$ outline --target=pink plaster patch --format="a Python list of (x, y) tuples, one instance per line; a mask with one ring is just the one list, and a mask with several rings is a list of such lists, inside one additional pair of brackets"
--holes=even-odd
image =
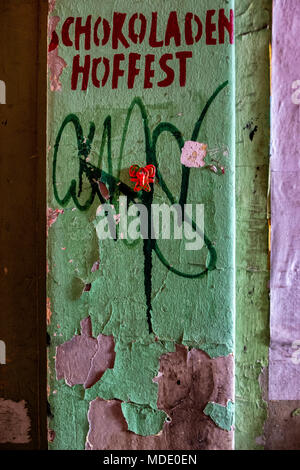
[(160, 357), (160, 370), (154, 381), (158, 383), (158, 409), (164, 410), (171, 420), (165, 422), (161, 433), (154, 436), (141, 436), (129, 431), (128, 426), (121, 409), (121, 400), (105, 400), (98, 398), (90, 402), (88, 415), (89, 427), (86, 443), (86, 450), (181, 450), (232, 450), (233, 444), (233, 431), (229, 432), (219, 428), (203, 411), (208, 402), (212, 401), (225, 406), (229, 400), (234, 398), (233, 377), (234, 359), (232, 355), (226, 357), (210, 358), (205, 352), (195, 349), (189, 350), (186, 346), (176, 345), (176, 352), (164, 354)]
[(91, 269), (91, 272), (97, 272), (95, 271), (99, 270), (100, 265), (100, 261), (98, 260), (96, 261), (95, 261)]
[(56, 209), (48, 208), (47, 211), (47, 235), (48, 237), (48, 232), (50, 227), (55, 223), (59, 215), (60, 214), (64, 213), (64, 210), (62, 209)]
[(47, 325), (49, 326), (51, 322), (52, 311), (51, 310), (51, 302), (49, 297), (47, 297), (46, 308), (46, 317)]
[(17, 402), (10, 400), (6, 400), (0, 397), (0, 443), (24, 444), (29, 443), (31, 439), (29, 435), (30, 427), (30, 419), (28, 415), (26, 407), (26, 403), (24, 400)]
[(98, 346), (95, 354), (92, 358), (90, 367), (86, 381), (84, 385), (85, 388), (90, 388), (100, 379), (104, 373), (106, 369), (113, 368), (115, 356), (114, 347), (114, 342), (112, 336), (106, 336), (100, 334), (97, 338)]
[(114, 347), (114, 341), (112, 336), (105, 336), (101, 334), (95, 339), (92, 335), (92, 327), (90, 317), (81, 321), (81, 335), (76, 335), (70, 340), (57, 347), (56, 352), (56, 372), (57, 380), (64, 379), (67, 385), (72, 386), (78, 384), (82, 384), (85, 388), (89, 388), (95, 384), (103, 375), (107, 368), (113, 368), (115, 356)]
[(186, 141), (182, 149), (181, 158), (181, 163), (185, 166), (191, 168), (198, 168), (206, 166), (204, 160), (207, 154), (207, 145), (205, 144), (193, 141)]
[(62, 85), (59, 79), (61, 75), (63, 70), (67, 65), (64, 59), (58, 55), (58, 37), (55, 31), (56, 27), (60, 20), (59, 16), (49, 16), (48, 25), (48, 31), (50, 46), (48, 53), (48, 66), (50, 73), (50, 87), (51, 91), (61, 91)]
[(52, 13), (53, 9), (54, 10), (56, 2), (56, 0), (49, 0), (49, 14)]

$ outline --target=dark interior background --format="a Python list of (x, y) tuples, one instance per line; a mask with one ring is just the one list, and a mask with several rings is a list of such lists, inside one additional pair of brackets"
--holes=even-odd
[(31, 443), (22, 445), (0, 444), (0, 449), (43, 449), (47, 448), (46, 423), (46, 346), (45, 281), (46, 270), (45, 243), (45, 231), (46, 183), (45, 179), (46, 147), (46, 98), (47, 0), (0, 0), (0, 79), (6, 82), (6, 104), (0, 104), (0, 198), (1, 202), (0, 219), (0, 339), (6, 342), (6, 365), (0, 365), (0, 397), (15, 401), (26, 400), (31, 422)]

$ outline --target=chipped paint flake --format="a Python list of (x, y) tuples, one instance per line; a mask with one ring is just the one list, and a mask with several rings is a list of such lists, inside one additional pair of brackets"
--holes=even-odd
[(122, 403), (121, 407), (124, 416), (128, 425), (128, 429), (136, 434), (144, 436), (155, 435), (160, 433), (167, 418), (166, 413), (160, 410), (155, 410), (149, 407), (144, 406), (131, 403)]
[(84, 385), (84, 388), (88, 388), (95, 384), (102, 376), (107, 368), (112, 368), (114, 364), (115, 353), (114, 352), (114, 341), (112, 336), (105, 336), (101, 334), (95, 339), (92, 335), (92, 330), (90, 318), (88, 317), (81, 322), (81, 335), (76, 335), (70, 340), (57, 347), (56, 352), (56, 375), (58, 380), (64, 379), (67, 385), (71, 387), (77, 384)]
[(98, 270), (99, 270), (100, 265), (100, 261), (95, 261), (93, 264), (92, 269), (91, 267), (91, 272), (93, 273), (97, 271)]
[[(49, 44), (48, 59), (48, 66), (50, 73), (50, 87), (51, 91), (61, 91), (62, 87), (60, 80), (59, 80), (64, 68), (68, 65), (63, 58), (59, 56), (58, 43), (58, 38), (57, 34), (55, 30), (60, 20), (59, 16), (49, 16), (48, 25)], [(52, 46), (55, 41), (56, 43), (54, 48), (50, 46)]]
[(47, 325), (49, 326), (51, 323), (51, 318), (52, 314), (51, 307), (51, 301), (49, 297), (47, 297), (46, 306), (46, 317)]
[[(233, 355), (211, 359), (202, 351), (194, 349), (189, 351), (187, 347), (176, 345), (176, 352), (164, 354), (160, 357), (160, 369), (153, 381), (158, 384), (158, 391), (157, 410), (163, 411), (167, 419), (162, 422), (162, 431), (156, 435), (137, 435), (150, 431), (153, 423), (152, 417), (147, 416), (147, 405), (143, 405), (124, 403), (118, 400), (104, 400), (99, 397), (91, 401), (88, 415), (89, 427), (86, 448), (90, 450), (113, 449), (127, 450), (144, 449), (162, 450), (167, 449), (171, 450), (232, 449), (233, 439), (233, 431), (228, 432), (216, 426), (214, 422), (204, 414), (203, 410), (209, 401), (217, 401), (226, 407), (228, 400), (233, 400)], [(158, 427), (153, 426), (152, 431), (157, 431)], [(139, 411), (144, 414), (141, 418)]]
[(297, 408), (297, 409), (293, 411), (292, 416), (292, 417), (296, 417), (300, 416), (300, 408)]
[(229, 401), (226, 407), (217, 403), (209, 402), (205, 408), (203, 413), (208, 416), (222, 429), (228, 431), (232, 430), (233, 423), (234, 417), (234, 402)]
[(48, 208), (47, 211), (47, 235), (48, 237), (48, 232), (50, 227), (55, 223), (59, 215), (64, 213), (64, 210), (62, 209), (56, 209)]
[(48, 0), (49, 2), (48, 6), (49, 8), (49, 14), (51, 14), (52, 13), (54, 9), (56, 4), (56, 0)]

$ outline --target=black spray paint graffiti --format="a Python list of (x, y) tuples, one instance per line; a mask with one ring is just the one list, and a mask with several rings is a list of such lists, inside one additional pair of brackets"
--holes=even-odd
[[(217, 257), (216, 251), (208, 237), (204, 233), (204, 241), (209, 253), (207, 264), (204, 270), (195, 274), (184, 273), (176, 269), (169, 263), (160, 250), (155, 239), (151, 239), (152, 222), (151, 217), (151, 205), (153, 201), (153, 184), (151, 184), (151, 191), (137, 195), (130, 187), (120, 180), (124, 150), (130, 119), (135, 106), (139, 109), (142, 117), (145, 140), (145, 150), (146, 164), (156, 166), (157, 181), (171, 204), (179, 203), (183, 209), (186, 203), (189, 187), (190, 169), (182, 165), (181, 189), (178, 201), (169, 189), (160, 171), (156, 151), (157, 143), (161, 134), (165, 132), (172, 134), (181, 152), (184, 145), (184, 140), (180, 131), (172, 123), (165, 122), (158, 124), (151, 136), (146, 109), (141, 99), (135, 98), (129, 107), (122, 136), (117, 174), (116, 176), (112, 176), (111, 116), (107, 116), (105, 120), (97, 167), (88, 162), (96, 129), (94, 122), (90, 123), (88, 138), (84, 137), (82, 127), (77, 116), (73, 114), (68, 115), (64, 120), (57, 135), (54, 148), (53, 167), (53, 186), (55, 199), (62, 207), (66, 207), (71, 199), (80, 211), (86, 211), (91, 207), (96, 195), (103, 204), (106, 200), (102, 193), (100, 182), (108, 187), (110, 200), (119, 192), (127, 196), (128, 204), (136, 204), (137, 197), (148, 210), (148, 222), (149, 238), (143, 240), (144, 266), (144, 283), (147, 311), (147, 319), (149, 327), (149, 333), (153, 333), (152, 324), (152, 307), (151, 303), (152, 283), (152, 252), (154, 252), (160, 261), (168, 270), (181, 277), (192, 279), (198, 279), (215, 269)], [(76, 133), (79, 163), (78, 188), (76, 180), (72, 180), (68, 190), (62, 199), (58, 194), (57, 183), (57, 162), (61, 138), (65, 129), (68, 124), (73, 124)], [(195, 124), (191, 137), (191, 141), (197, 141), (203, 121), (211, 105), (222, 90), (228, 85), (228, 80), (219, 86), (207, 102)], [(85, 203), (81, 204), (79, 198), (82, 192), (83, 178), (84, 174), (89, 182), (91, 190), (90, 194)], [(107, 150), (108, 172), (101, 170), (105, 147), (106, 145)], [(196, 223), (192, 221), (193, 230), (197, 230)]]

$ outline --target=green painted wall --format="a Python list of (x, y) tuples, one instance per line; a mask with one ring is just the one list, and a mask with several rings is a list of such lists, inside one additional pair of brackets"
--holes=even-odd
[(241, 0), (236, 3), (236, 117), (236, 163), (237, 251), (236, 257), (237, 273), (236, 360), (236, 422), (235, 443), (237, 449), (250, 449), (261, 448), (259, 437), (263, 435), (263, 426), (267, 416), (267, 404), (263, 399), (259, 379), (261, 373), (268, 363), (269, 327), (269, 298), (268, 283), (269, 279), (268, 250), (267, 203), (270, 125), (269, 119), (270, 99), (269, 45), (271, 38), (271, 22), (272, 0), (255, 1)]
[[(137, 79), (137, 87), (128, 91), (126, 79), (121, 80), (118, 90), (95, 88), (90, 84), (87, 91), (71, 90), (71, 71), (75, 48), (61, 45), (49, 57), (53, 66), (61, 66), (62, 74), (48, 85), (57, 87), (61, 81), (61, 90), (49, 91), (48, 120), (48, 207), (63, 210), (49, 229), (48, 258), (48, 292), (51, 310), (49, 364), (50, 403), (53, 416), (51, 427), (57, 433), (52, 448), (83, 448), (85, 435), (83, 422), (88, 402), (98, 397), (129, 402), (136, 406), (123, 407), (129, 420), (129, 429), (142, 429), (143, 434), (156, 432), (158, 422), (162, 425), (162, 413), (157, 409), (158, 385), (152, 381), (158, 372), (160, 356), (175, 351), (175, 344), (181, 344), (204, 351), (211, 357), (229, 356), (234, 350), (234, 188), (235, 154), (234, 133), (234, 46), (229, 44), (227, 31), (225, 44), (205, 45), (205, 31), (201, 42), (188, 47), (194, 54), (188, 67), (186, 87), (178, 87), (178, 64), (174, 63), (175, 83), (167, 88), (160, 88), (155, 84), (164, 77), (156, 64), (164, 52), (176, 53), (175, 44), (162, 50), (150, 48), (146, 43), (130, 49), (143, 55), (153, 53), (157, 56), (152, 90), (143, 89), (143, 80)], [(159, 241), (156, 246), (143, 242), (129, 243), (120, 239), (99, 241), (95, 228), (97, 221), (96, 211), (100, 203), (98, 195), (90, 201), (91, 188), (96, 189), (95, 177), (105, 183), (112, 197), (110, 202), (118, 208), (119, 182), (129, 185), (128, 168), (135, 163), (143, 167), (147, 162), (157, 165), (159, 182), (150, 196), (143, 192), (137, 196), (144, 203), (171, 203), (182, 201), (205, 204), (205, 246), (199, 251), (186, 251), (182, 241), (172, 240)], [(116, 355), (115, 363), (94, 386), (84, 392), (70, 391), (62, 381), (55, 381), (55, 348), (79, 333), (80, 321), (91, 316), (93, 335), (113, 335)], [(57, 29), (59, 38), (61, 25), (68, 16), (93, 16), (94, 20), (100, 15), (111, 20), (114, 11), (126, 11), (130, 17), (137, 9), (137, 3), (123, 0), (100, 2), (91, 1), (57, 0), (52, 15), (59, 17)], [(149, 20), (153, 10), (159, 11), (159, 35), (163, 35), (169, 12), (177, 7), (181, 27), (187, 11), (196, 12), (205, 24), (206, 10), (225, 7), (228, 16), (231, 2), (203, 0), (200, 6), (197, 0), (175, 1), (143, 0), (139, 8)], [(188, 169), (180, 164), (180, 155), (184, 142), (189, 140), (206, 143), (209, 148), (205, 167)], [(126, 52), (123, 47), (114, 52), (109, 45), (99, 49), (93, 43), (89, 53), (92, 57), (107, 56), (111, 61), (115, 52)], [(78, 197), (80, 170), (78, 152), (83, 163), (82, 194)], [(153, 412), (149, 421), (141, 421), (150, 406)], [(81, 40), (81, 62), (86, 54)], [(99, 269), (93, 272), (93, 264), (98, 261)], [(233, 382), (233, 370), (226, 380)], [(186, 50), (188, 46), (182, 45), (177, 50)], [(104, 173), (95, 171), (101, 166)], [(149, 335), (149, 316), (152, 330)], [(103, 150), (102, 164), (99, 156)]]

